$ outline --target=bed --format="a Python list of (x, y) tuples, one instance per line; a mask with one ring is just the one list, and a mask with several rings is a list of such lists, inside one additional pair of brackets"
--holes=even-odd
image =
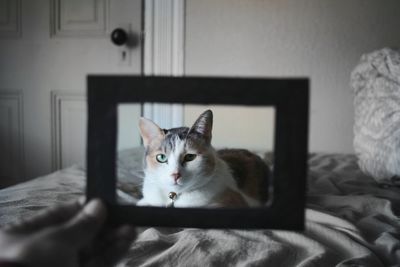
[[(304, 231), (209, 229), (188, 229), (143, 227), (139, 229), (140, 234), (119, 266), (374, 266), (400, 266), (400, 159), (399, 155), (400, 147), (400, 50), (384, 49), (363, 56), (360, 63), (352, 73), (352, 85), (355, 95), (354, 154), (339, 154), (317, 153), (309, 154)], [(40, 209), (77, 198), (83, 195), (86, 179), (86, 169), (76, 165), (36, 179), (0, 190), (0, 226), (26, 216), (30, 216)], [(117, 190), (118, 200), (123, 203), (134, 203), (140, 196), (140, 186), (143, 175), (142, 162), (143, 148), (132, 148), (118, 153), (117, 172), (118, 179)], [(260, 153), (270, 165), (273, 161), (268, 153)]]
[[(309, 155), (309, 162), (306, 219), (306, 229), (302, 232), (271, 230), (244, 230), (186, 229), (143, 227), (139, 228), (140, 234), (119, 266), (298, 266), (400, 266), (400, 187), (389, 183), (380, 183), (360, 170), (357, 163), (357, 156), (350, 154), (331, 154), (318, 153)], [(32, 215), (38, 210), (82, 196), (85, 185), (85, 168), (76, 165), (45, 176), (0, 190), (0, 225), (6, 224), (19, 218)], [(133, 202), (139, 193), (143, 151), (140, 147), (120, 152), (118, 162), (118, 196), (121, 202)]]

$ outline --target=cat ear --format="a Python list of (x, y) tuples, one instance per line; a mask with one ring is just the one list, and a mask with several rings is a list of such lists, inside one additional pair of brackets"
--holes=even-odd
[(213, 114), (211, 110), (206, 110), (206, 111), (202, 113), (191, 128), (189, 132), (189, 133), (193, 133), (194, 132), (199, 134), (204, 137), (207, 143), (211, 143), (212, 134)]
[(139, 123), (140, 133), (142, 137), (144, 145), (148, 146), (152, 140), (156, 139), (160, 139), (164, 138), (164, 133), (162, 129), (156, 124), (152, 121), (148, 119), (142, 117), (139, 119)]

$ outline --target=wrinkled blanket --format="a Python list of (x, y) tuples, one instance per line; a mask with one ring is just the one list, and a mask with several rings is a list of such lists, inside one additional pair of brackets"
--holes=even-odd
[[(400, 189), (391, 184), (379, 184), (373, 179), (363, 174), (359, 169), (354, 155), (315, 154), (310, 156), (309, 166), (306, 219), (306, 231), (300, 232), (269, 230), (216, 230), (153, 228), (141, 228), (137, 241), (133, 243), (128, 254), (118, 266), (375, 266), (400, 266)], [(22, 217), (31, 215), (37, 210), (53, 204), (76, 198), (82, 195), (85, 179), (85, 170), (79, 167), (75, 166), (22, 184), (0, 190), (0, 226)], [(119, 193), (120, 198), (127, 197), (120, 188)], [(126, 174), (133, 171), (126, 169)]]

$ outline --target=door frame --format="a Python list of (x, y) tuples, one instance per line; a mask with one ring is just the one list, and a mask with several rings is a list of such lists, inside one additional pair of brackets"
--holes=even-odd
[[(144, 38), (143, 55), (143, 74), (149, 76), (159, 75), (166, 76), (183, 76), (184, 72), (185, 17), (185, 9), (186, 5), (185, 0), (143, 0), (143, 34)], [(164, 128), (168, 128), (182, 126), (184, 120), (183, 113), (183, 105), (179, 104), (163, 104), (145, 103), (142, 108), (142, 116), (154, 121)]]

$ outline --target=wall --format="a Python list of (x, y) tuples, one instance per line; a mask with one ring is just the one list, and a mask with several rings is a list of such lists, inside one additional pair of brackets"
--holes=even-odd
[[(184, 108), (184, 124), (189, 127), (193, 125), (196, 120), (203, 111), (210, 108), (213, 112), (212, 144), (215, 148), (244, 148), (256, 151), (264, 150), (273, 151), (274, 149), (275, 115), (275, 109), (272, 107), (258, 107), (218, 106), (186, 105)], [(251, 120), (247, 119), (251, 116)]]
[(393, 47), (400, 45), (400, 1), (394, 0), (381, 1), (371, 0), (334, 1), (328, 0), (221, 0), (217, 1), (209, 0), (198, 1), (188, 0), (186, 4), (186, 22), (185, 75), (258, 76), (306, 76), (311, 78), (310, 135), (310, 151), (353, 152), (352, 142), (353, 138), (353, 112), (352, 93), (349, 83), (350, 73), (364, 53), (388, 46)]

